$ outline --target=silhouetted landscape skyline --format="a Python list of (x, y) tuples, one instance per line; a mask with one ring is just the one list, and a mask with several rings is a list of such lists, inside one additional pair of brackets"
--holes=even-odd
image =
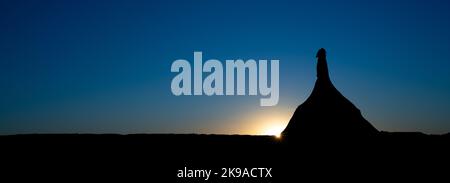
[(220, 182), (248, 183), (305, 182), (397, 182), (447, 180), (450, 159), (450, 1), (435, 0), (379, 1), (327, 0), (310, 1), (298, 0), (247, 1), (233, 0), (195, 0), (191, 1), (175, 0), (0, 0), (0, 144), (1, 180), (23, 182), (77, 182)]

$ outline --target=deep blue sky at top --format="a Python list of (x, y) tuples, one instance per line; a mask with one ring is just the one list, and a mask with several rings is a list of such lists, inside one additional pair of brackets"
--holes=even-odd
[[(397, 131), (421, 131), (429, 133), (442, 133), (450, 131), (450, 2), (448, 1), (344, 1), (211, 1), (205, 0), (183, 1), (143, 1), (87, 0), (73, 1), (65, 0), (43, 1), (1, 0), (0, 5), (0, 134), (31, 133), (167, 133), (256, 133), (262, 117), (273, 116), (271, 123), (285, 124), (296, 107), (305, 100), (311, 91), (315, 80), (315, 52), (322, 47), (327, 49), (331, 77), (336, 87), (360, 109), (365, 117), (380, 130)], [(170, 83), (175, 74), (170, 72), (170, 66), (174, 60), (182, 58), (193, 62), (193, 51), (203, 51), (203, 59), (280, 59), (280, 101), (276, 107), (259, 107), (260, 96), (173, 96), (170, 90)]]

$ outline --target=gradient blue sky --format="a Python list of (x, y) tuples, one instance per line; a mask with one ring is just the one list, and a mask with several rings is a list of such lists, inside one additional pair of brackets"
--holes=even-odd
[[(384, 0), (368, 2), (350, 1), (211, 1), (204, 0), (184, 1), (142, 1), (86, 0), (74, 1), (64, 0), (44, 1), (1, 0), (0, 5), (0, 134), (33, 133), (200, 133), (263, 134), (274, 128), (280, 129), (286, 125), (297, 105), (301, 104), (311, 92), (315, 79), (315, 52), (322, 47), (327, 48), (330, 73), (335, 86), (362, 111), (363, 115), (378, 129), (388, 131), (420, 131), (428, 133), (450, 132), (450, 1), (398, 1)], [(182, 58), (193, 62), (193, 51), (203, 51), (203, 59), (280, 59), (280, 101), (276, 107), (259, 107), (260, 96), (173, 96), (170, 89), (170, 83), (175, 74), (170, 72), (170, 66), (174, 60)]]

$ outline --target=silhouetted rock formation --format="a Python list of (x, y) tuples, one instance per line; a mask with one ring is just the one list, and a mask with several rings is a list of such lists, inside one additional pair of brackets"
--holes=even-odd
[(297, 108), (288, 125), (282, 133), (283, 138), (289, 140), (306, 137), (321, 138), (328, 138), (372, 136), (378, 134), (378, 130), (371, 125), (361, 114), (358, 108), (357, 108), (336, 89), (332, 83), (329, 76), (326, 58), (326, 52), (323, 48), (318, 51), (316, 56), (318, 60), (317, 67), (317, 79), (313, 91), (306, 101)]

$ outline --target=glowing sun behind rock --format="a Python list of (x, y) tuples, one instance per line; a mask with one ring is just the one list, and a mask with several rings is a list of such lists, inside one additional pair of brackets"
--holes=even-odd
[(271, 135), (276, 137), (279, 138), (281, 137), (281, 133), (285, 127), (285, 125), (284, 123), (276, 122), (271, 123), (273, 124), (268, 125), (265, 129), (263, 133), (263, 135)]

